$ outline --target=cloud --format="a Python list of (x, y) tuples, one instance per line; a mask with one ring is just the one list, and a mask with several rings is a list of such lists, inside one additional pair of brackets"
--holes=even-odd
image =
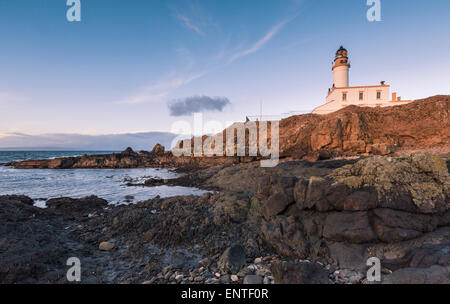
[(184, 15), (180, 14), (175, 14), (174, 17), (181, 21), (185, 27), (195, 32), (200, 35), (204, 35), (204, 33), (200, 28), (198, 25), (194, 24), (194, 23), (191, 19)]
[(293, 19), (294, 18), (290, 18), (280, 22), (269, 29), (269, 31), (255, 43), (249, 48), (242, 51), (238, 52), (235, 54), (230, 58), (228, 63), (231, 63), (240, 58), (249, 55), (258, 51), (263, 47), (273, 38), (278, 34), (285, 25)]
[[(144, 87), (136, 94), (128, 97), (116, 103), (123, 104), (133, 104), (162, 102), (168, 99), (173, 91), (183, 86), (187, 85), (193, 81), (204, 76), (213, 70), (220, 67), (220, 65), (214, 68), (210, 68), (199, 73), (183, 75), (174, 75), (169, 78), (163, 79), (151, 85)], [(230, 64), (236, 60), (256, 52), (260, 50), (263, 47), (281, 31), (286, 24), (295, 19), (297, 15), (293, 16), (295, 17), (288, 18), (276, 24), (267, 31), (265, 35), (248, 48), (232, 54), (226, 62), (225, 60), (225, 65)], [(177, 51), (178, 56), (187, 60), (188, 69), (191, 69), (194, 64), (194, 61), (192, 55), (188, 49), (182, 47), (175, 50)], [(193, 23), (191, 19), (179, 13), (175, 13), (174, 16), (180, 20), (189, 28), (200, 34), (203, 33), (200, 28)], [(219, 60), (226, 55), (225, 50), (221, 50), (215, 59)]]
[(161, 80), (151, 85), (142, 88), (138, 94), (129, 97), (122, 100), (117, 103), (121, 104), (136, 104), (154, 102), (160, 102), (166, 100), (169, 94), (174, 90), (178, 88), (188, 84), (206, 74), (206, 72), (201, 72), (199, 73), (181, 76), (173, 76), (167, 79)]
[(19, 133), (7, 133), (2, 137), (0, 134), (0, 149), (12, 149), (17, 150), (30, 149), (53, 150), (99, 150), (122, 151), (127, 147), (131, 147), (136, 150), (151, 150), (156, 143), (159, 143), (170, 149), (173, 140), (176, 136), (176, 134), (165, 132), (143, 132), (141, 133), (109, 134), (101, 135), (65, 134), (52, 134), (30, 135)]
[(226, 105), (229, 105), (230, 103), (229, 99), (225, 97), (219, 97), (197, 96), (188, 97), (187, 98), (174, 100), (168, 104), (171, 116), (179, 116), (188, 115), (199, 112), (204, 111), (222, 111)]

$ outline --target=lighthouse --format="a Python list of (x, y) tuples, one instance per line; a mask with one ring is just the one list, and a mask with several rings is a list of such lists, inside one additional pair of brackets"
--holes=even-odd
[(403, 100), (394, 93), (392, 95), (392, 100), (390, 93), (390, 85), (385, 84), (385, 81), (381, 81), (379, 85), (359, 86), (349, 87), (349, 74), (350, 64), (347, 50), (342, 46), (335, 52), (335, 58), (332, 64), (333, 78), (332, 88), (328, 88), (328, 93), (326, 97), (326, 103), (314, 109), (312, 113), (317, 114), (328, 114), (339, 110), (351, 105), (362, 107), (384, 107), (407, 104), (411, 100)]
[(336, 53), (332, 68), (333, 72), (333, 88), (345, 87), (349, 87), (349, 73), (350, 65), (348, 56), (348, 52), (342, 45)]

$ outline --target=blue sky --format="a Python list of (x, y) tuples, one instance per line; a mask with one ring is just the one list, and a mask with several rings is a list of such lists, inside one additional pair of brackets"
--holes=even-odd
[(0, 0), (0, 136), (14, 132), (30, 134), (60, 133), (100, 134), (149, 131), (170, 131), (173, 122), (190, 117), (170, 117), (168, 102), (198, 95), (225, 97), (232, 103), (219, 112), (205, 112), (205, 120), (242, 121), (246, 115), (259, 114), (259, 103), (263, 102), (263, 114), (274, 115), (290, 111), (311, 110), (325, 101), (326, 92), (332, 81), (331, 64), (334, 52), (342, 44), (349, 50), (352, 63), (350, 85), (372, 85), (384, 80), (405, 99), (416, 99), (438, 94), (450, 94), (450, 0), (382, 0), (382, 22), (368, 22), (366, 18), (368, 7), (365, 0), (240, 0), (176, 1), (126, 0), (81, 0), (82, 21), (70, 23), (66, 19), (66, 0)]

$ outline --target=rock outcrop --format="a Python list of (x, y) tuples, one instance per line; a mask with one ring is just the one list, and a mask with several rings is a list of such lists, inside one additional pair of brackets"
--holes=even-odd
[(280, 121), (280, 155), (300, 158), (308, 155), (316, 159), (327, 158), (333, 154), (356, 155), (360, 154), (379, 155), (387, 155), (395, 151), (403, 149), (442, 147), (448, 148), (450, 144), (450, 118), (449, 114), (450, 104), (450, 96), (436, 96), (416, 101), (406, 105), (382, 108), (369, 108), (350, 106), (331, 114), (321, 116), (309, 114), (291, 117)]
[[(325, 263), (333, 261), (338, 267), (363, 271), (367, 257), (374, 256), (380, 258), (386, 268), (395, 270), (405, 257), (412, 254), (422, 246), (439, 243), (440, 247), (428, 246), (427, 253), (431, 261), (421, 266), (441, 265), (441, 276), (445, 276), (445, 267), (450, 266), (445, 250), (450, 244), (449, 234), (450, 224), (450, 192), (448, 170), (445, 161), (437, 157), (423, 153), (416, 153), (409, 156), (394, 158), (374, 157), (361, 160), (352, 165), (347, 165), (337, 169), (326, 176), (305, 178), (299, 177), (293, 189), (288, 184), (286, 190), (292, 192), (295, 203), (280, 213), (280, 203), (284, 208), (285, 199), (276, 200), (270, 195), (263, 199), (261, 215), (267, 221), (263, 224), (262, 235), (279, 253), (303, 259), (309, 257)], [(273, 210), (271, 219), (267, 220), (267, 210)], [(438, 267), (432, 271), (433, 278), (437, 275)], [(420, 272), (420, 278), (426, 277), (423, 268)], [(416, 264), (406, 264), (412, 268), (419, 266)], [(416, 260), (422, 259), (426, 254), (422, 254)]]
[(231, 157), (205, 157), (175, 156), (169, 151), (165, 151), (164, 147), (160, 145), (156, 145), (152, 152), (140, 151), (138, 154), (129, 148), (120, 153), (107, 154), (103, 155), (87, 155), (76, 157), (58, 158), (47, 160), (30, 160), (10, 163), (9, 165), (15, 168), (22, 169), (35, 169), (39, 168), (50, 169), (81, 169), (104, 168), (110, 168), (114, 169), (123, 168), (143, 168), (147, 167), (164, 168), (175, 168), (182, 171), (190, 171), (220, 165), (234, 164), (254, 161), (252, 157), (235, 158)]
[[(339, 156), (378, 155), (388, 155), (398, 151), (420, 149), (443, 149), (443, 153), (449, 153), (450, 141), (450, 121), (449, 117), (450, 96), (436, 96), (416, 101), (406, 105), (382, 108), (369, 108), (350, 106), (331, 114), (325, 115), (319, 115), (311, 114), (294, 116), (281, 120), (279, 124), (279, 154), (281, 158), (302, 159), (313, 161), (328, 159)], [(191, 142), (191, 152), (184, 156), (176, 156), (159, 144), (155, 146), (151, 152), (142, 151), (136, 154), (130, 147), (121, 153), (102, 155), (61, 158), (50, 160), (15, 162), (10, 164), (16, 168), (44, 168), (57, 169), (80, 168), (116, 168), (161, 167), (177, 168), (187, 170), (200, 169), (217, 165), (222, 165), (244, 163), (260, 160), (261, 156), (248, 156), (249, 132), (245, 132), (246, 156), (239, 157), (235, 156), (194, 157), (193, 150), (194, 141)], [(202, 136), (202, 142), (210, 141), (215, 144), (214, 137)], [(222, 132), (224, 144), (224, 152), (226, 145), (226, 130)], [(180, 142), (177, 146), (181, 147), (184, 142)], [(240, 125), (246, 127), (245, 122)], [(238, 136), (235, 135), (235, 144)], [(241, 124), (237, 122), (234, 126)]]

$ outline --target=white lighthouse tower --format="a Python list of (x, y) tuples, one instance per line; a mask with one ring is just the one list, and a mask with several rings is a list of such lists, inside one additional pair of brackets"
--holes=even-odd
[(364, 86), (349, 86), (349, 74), (350, 64), (348, 56), (348, 51), (342, 46), (336, 51), (335, 58), (332, 64), (333, 78), (332, 88), (328, 89), (328, 93), (326, 99), (326, 103), (314, 109), (312, 113), (317, 114), (326, 114), (334, 112), (351, 105), (363, 107), (385, 107), (405, 104), (412, 101), (407, 100), (403, 100), (399, 97), (397, 97), (397, 93), (393, 93), (391, 100), (390, 89), (390, 85), (385, 84), (385, 81), (381, 81), (380, 85)]
[(336, 54), (332, 68), (333, 72), (333, 88), (348, 87), (349, 85), (349, 72), (350, 64), (348, 58), (348, 52), (342, 45), (336, 53)]

